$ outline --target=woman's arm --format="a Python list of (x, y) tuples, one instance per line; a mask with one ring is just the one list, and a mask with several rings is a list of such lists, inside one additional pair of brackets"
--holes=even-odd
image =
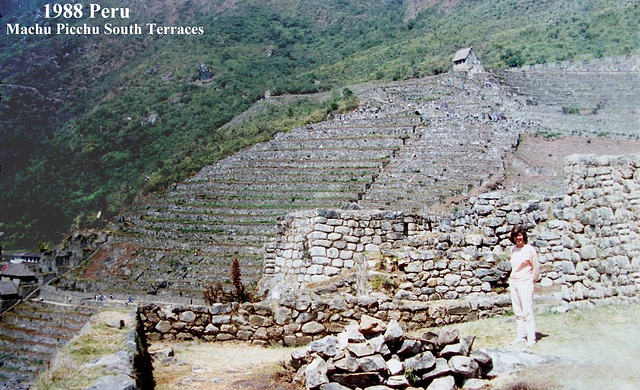
[(530, 259), (532, 267), (533, 275), (533, 279), (534, 283), (538, 280), (539, 276), (540, 268), (540, 261), (539, 263), (537, 252), (536, 250), (532, 245), (531, 250), (531, 259)]

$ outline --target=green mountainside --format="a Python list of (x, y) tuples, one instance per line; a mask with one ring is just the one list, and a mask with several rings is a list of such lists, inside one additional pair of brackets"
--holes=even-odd
[[(445, 8), (435, 1), (353, 0), (251, 0), (243, 1), (219, 0), (99, 1), (103, 7), (130, 7), (130, 18), (107, 20), (115, 26), (146, 25), (203, 27), (203, 35), (33, 35), (7, 34), (7, 24), (52, 26), (59, 22), (44, 18), (45, 0), (0, 0), (3, 34), (0, 44), (0, 233), (0, 245), (6, 248), (37, 248), (59, 240), (72, 226), (98, 226), (114, 216), (140, 194), (161, 190), (194, 174), (202, 167), (247, 146), (304, 123), (323, 120), (330, 114), (355, 107), (348, 85), (373, 80), (397, 80), (447, 72), (455, 50), (472, 45), (487, 67), (499, 68), (566, 60), (586, 60), (598, 57), (640, 53), (640, 7), (637, 1), (593, 0), (565, 1), (519, 1), (513, 0), (441, 1), (452, 6)], [(267, 90), (273, 95), (331, 92), (327, 101), (295, 100), (238, 125), (222, 127), (262, 98)], [(71, 26), (106, 23), (82, 18), (64, 20)]]

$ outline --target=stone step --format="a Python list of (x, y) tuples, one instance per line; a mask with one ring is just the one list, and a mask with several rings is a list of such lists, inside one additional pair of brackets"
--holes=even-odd
[(17, 341), (23, 342), (24, 341), (29, 340), (29, 342), (37, 342), (47, 344), (59, 345), (66, 342), (73, 337), (73, 332), (61, 333), (63, 334), (49, 332), (47, 327), (32, 329), (28, 327), (16, 326), (0, 323), (0, 341), (12, 342)]
[(32, 388), (32, 384), (38, 376), (29, 372), (25, 372), (11, 368), (7, 368), (0, 366), (0, 388), (10, 390), (27, 390)]
[[(219, 182), (226, 183), (241, 182), (239, 183), (256, 182), (269, 182), (273, 183), (280, 182), (311, 183), (338, 182), (346, 182), (366, 179), (377, 173), (377, 169), (368, 168), (350, 169), (348, 170), (343, 168), (320, 171), (316, 170), (309, 172), (299, 171), (291, 169), (286, 171), (278, 171), (275, 169), (266, 169), (262, 167), (250, 169), (236, 167), (228, 169), (222, 169), (217, 172), (212, 172), (206, 175), (202, 175), (198, 177), (197, 182), (205, 181), (211, 183), (215, 183)], [(249, 192), (255, 191), (252, 187), (244, 189)]]
[(7, 318), (16, 317), (25, 317), (29, 319), (56, 320), (62, 319), (65, 321), (70, 321), (73, 323), (83, 323), (87, 321), (90, 316), (94, 314), (95, 309), (83, 306), (54, 306), (54, 304), (49, 304), (41, 302), (31, 301), (25, 301), (11, 311), (4, 314)]
[(198, 203), (190, 204), (185, 202), (178, 204), (167, 202), (162, 204), (156, 203), (147, 207), (138, 209), (138, 214), (132, 214), (126, 218), (126, 223), (146, 218), (147, 215), (151, 216), (168, 214), (172, 214), (180, 216), (189, 216), (194, 219), (202, 218), (207, 219), (213, 218), (226, 219), (230, 221), (258, 219), (258, 220), (271, 219), (276, 219), (290, 211), (292, 207), (287, 207), (280, 209), (266, 209), (262, 208), (250, 209), (230, 209), (214, 207), (204, 207)]
[(83, 326), (85, 322), (68, 319), (61, 317), (57, 319), (44, 319), (35, 317), (19, 316), (8, 313), (3, 316), (3, 320), (0, 324), (0, 330), (4, 330), (5, 327), (12, 328), (18, 328), (22, 330), (30, 330), (37, 331), (42, 329), (46, 329), (47, 333), (55, 337), (68, 335), (70, 331), (78, 330)]
[[(372, 181), (372, 179), (359, 181), (353, 180), (344, 182), (350, 184), (348, 190), (328, 192), (329, 191), (300, 193), (285, 193), (261, 194), (255, 190), (247, 191), (238, 188), (233, 195), (231, 188), (226, 188), (223, 193), (209, 189), (206, 191), (199, 190), (197, 194), (192, 193), (191, 195), (194, 202), (200, 201), (205, 204), (224, 205), (231, 208), (238, 204), (242, 205), (246, 204), (255, 205), (256, 209), (263, 205), (268, 206), (283, 204), (322, 204), (327, 201), (333, 204), (337, 201), (341, 201), (351, 198), (350, 193)], [(183, 200), (187, 200), (183, 197), (175, 196), (175, 201)], [(289, 185), (296, 186), (295, 181)], [(166, 200), (171, 203), (171, 197)], [(239, 185), (237, 182), (233, 185)], [(299, 184), (303, 186), (304, 182)]]
[(39, 372), (44, 371), (47, 363), (52, 359), (53, 355), (33, 352), (29, 351), (20, 351), (20, 355), (13, 353), (9, 353), (5, 354), (3, 350), (0, 354), (2, 362), (1, 367), (9, 371), (18, 371), (26, 374), (29, 376), (36, 376)]
[(300, 194), (305, 194), (313, 191), (318, 192), (352, 191), (357, 190), (366, 183), (364, 180), (356, 181), (348, 180), (333, 182), (307, 182), (295, 183), (269, 182), (259, 183), (243, 181), (238, 181), (231, 182), (211, 182), (207, 181), (191, 182), (180, 187), (177, 193), (184, 192), (190, 193), (199, 192), (208, 192), (216, 190), (237, 190), (245, 186), (251, 186), (251, 191), (263, 191), (266, 193), (276, 193), (283, 190), (292, 191), (299, 187)]
[[(0, 319), (0, 353), (2, 364), (0, 364), (0, 383), (4, 383), (5, 388), (30, 388), (27, 384), (33, 382), (59, 348), (68, 342), (86, 323), (95, 309), (83, 306), (77, 306), (31, 301), (25, 301), (3, 315)], [(23, 383), (27, 387), (19, 387), (18, 383)]]
[[(23, 350), (49, 354), (53, 354), (66, 340), (57, 337), (55, 338), (51, 338), (37, 337), (41, 340), (36, 340), (28, 331), (21, 337), (15, 337), (8, 335), (0, 334), (0, 346), (10, 350), (21, 351)], [(41, 341), (45, 339), (48, 341)]]

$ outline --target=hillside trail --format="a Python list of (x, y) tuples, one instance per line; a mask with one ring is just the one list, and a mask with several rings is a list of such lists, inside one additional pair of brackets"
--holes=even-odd
[[(531, 390), (554, 389), (570, 390), (615, 389), (640, 389), (640, 365), (636, 364), (636, 359), (640, 354), (640, 303), (631, 305), (596, 307), (570, 311), (566, 313), (546, 313), (537, 315), (539, 342), (532, 348), (513, 347), (510, 343), (514, 336), (515, 323), (513, 317), (505, 316), (491, 318), (450, 326), (459, 330), (461, 335), (477, 335), (473, 348), (486, 349), (498, 349), (503, 352), (519, 353), (523, 350), (537, 355), (560, 358), (552, 363), (526, 368), (522, 367), (515, 372), (502, 374), (491, 381), (490, 389), (504, 390), (525, 389)], [(176, 356), (161, 358), (156, 354), (154, 369), (157, 390), (178, 389), (182, 388), (220, 390), (301, 390), (282, 377), (281, 362), (287, 360), (295, 349), (289, 348), (268, 348), (242, 344), (192, 342), (160, 342), (152, 344), (151, 351), (172, 348)]]

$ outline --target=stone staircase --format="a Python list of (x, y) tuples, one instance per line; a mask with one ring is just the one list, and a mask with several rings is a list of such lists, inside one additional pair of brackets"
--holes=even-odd
[(27, 389), (37, 378), (40, 372), (45, 370), (59, 348), (68, 342), (88, 321), (95, 309), (90, 307), (31, 301), (24, 301), (13, 309), (4, 313), (0, 318), (0, 389)]

